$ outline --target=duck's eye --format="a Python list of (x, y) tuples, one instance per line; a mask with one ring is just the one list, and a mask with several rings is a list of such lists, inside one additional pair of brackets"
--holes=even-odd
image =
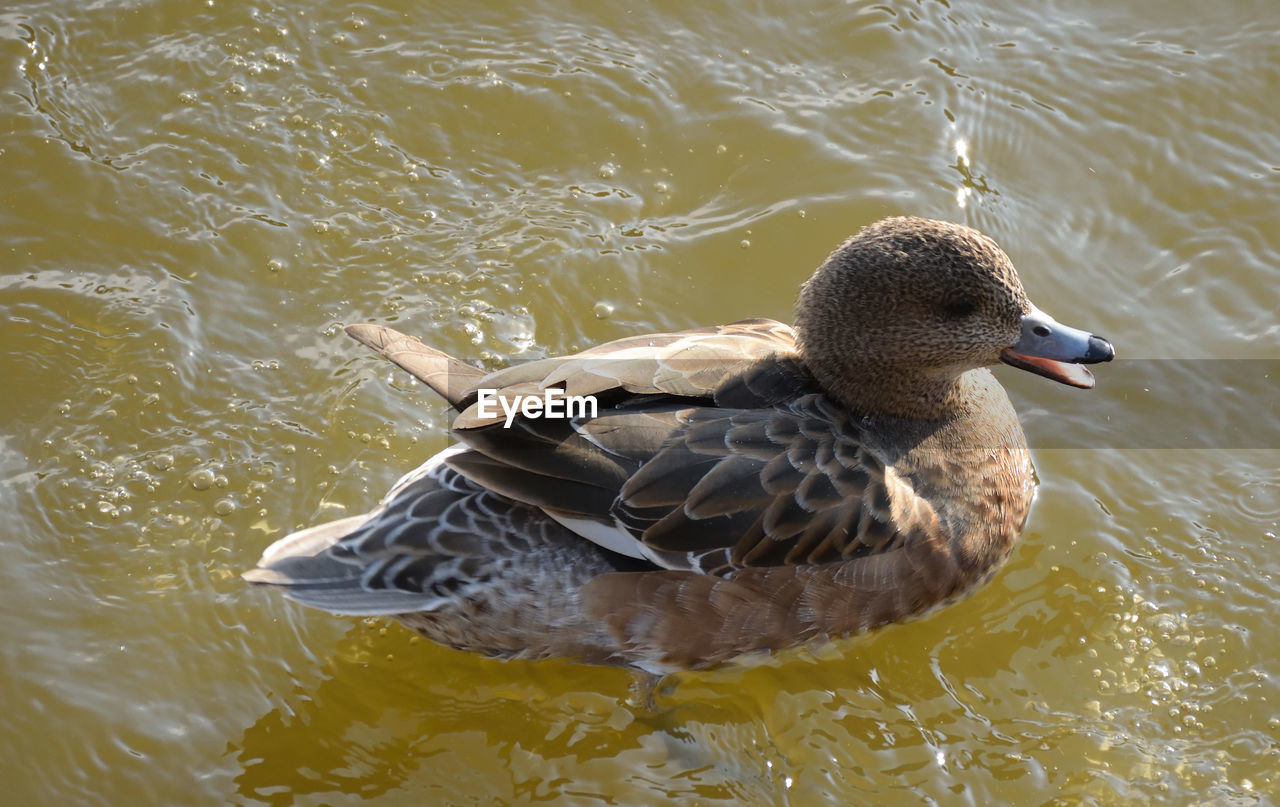
[(966, 317), (975, 312), (977, 306), (973, 300), (960, 298), (950, 300), (944, 304), (944, 311), (950, 316), (958, 318)]

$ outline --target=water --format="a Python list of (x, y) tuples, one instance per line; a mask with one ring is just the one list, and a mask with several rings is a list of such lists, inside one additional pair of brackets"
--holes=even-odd
[[(1280, 63), (1273, 56), (1280, 15), (1270, 2), (1029, 6), (1019, 3), (430, 3), (246, 5), (163, 1), (131, 4), (18, 3), (0, 14), (4, 134), (0, 139), (0, 297), (7, 314), (0, 419), (0, 609), (3, 770), (14, 804), (654, 803), (674, 795), (709, 803), (1275, 804), (1280, 800), (1280, 670), (1272, 605), (1280, 594), (1280, 444), (1275, 437), (1280, 247), (1273, 211), (1280, 171)], [(1100, 389), (1084, 394), (1001, 370), (1034, 438), (1041, 489), (1023, 540), (1006, 570), (972, 600), (915, 623), (754, 665), (675, 677), (649, 716), (629, 701), (627, 673), (556, 662), (503, 664), (433, 646), (394, 626), (306, 612), (237, 579), (269, 542), (290, 528), (363, 510), (403, 471), (446, 444), (444, 414), (427, 393), (341, 335), (344, 322), (381, 320), (490, 367), (632, 334), (761, 316), (788, 319), (797, 284), (857, 225), (900, 212), (965, 221), (993, 235), (1015, 259), (1032, 298), (1061, 320), (1111, 337), (1124, 361), (1099, 368)]]

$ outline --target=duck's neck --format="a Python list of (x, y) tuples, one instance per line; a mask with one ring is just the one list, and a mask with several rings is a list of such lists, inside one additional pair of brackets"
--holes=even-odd
[(973, 388), (981, 383), (980, 373), (937, 370), (919, 371), (899, 366), (890, 367), (847, 362), (836, 372), (825, 375), (810, 368), (830, 393), (854, 412), (926, 420), (954, 419), (968, 414), (973, 405)]

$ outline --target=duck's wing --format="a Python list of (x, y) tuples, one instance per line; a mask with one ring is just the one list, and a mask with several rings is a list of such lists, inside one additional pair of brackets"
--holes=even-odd
[[(576, 532), (608, 549), (668, 568), (717, 574), (743, 567), (825, 563), (888, 552), (911, 535), (936, 530), (937, 516), (869, 443), (854, 418), (823, 395), (795, 358), (795, 334), (789, 326), (768, 319), (751, 319), (715, 327), (619, 339), (575, 354), (526, 363), (488, 374), (382, 325), (350, 326), (348, 332), (427, 383), (460, 410), (453, 432), (470, 451), (452, 453), (447, 462), (474, 482), (517, 501), (538, 507)], [(487, 410), (480, 402), (481, 389), (514, 405), (523, 395), (540, 395), (553, 387), (566, 396), (593, 396), (602, 404), (592, 415), (566, 419), (507, 418), (506, 409), (490, 398)]]
[[(768, 319), (751, 319), (711, 328), (620, 339), (573, 355), (535, 361), (486, 374), (381, 326), (364, 326), (356, 335), (437, 389), (461, 410), (452, 433), (471, 450), (451, 453), (448, 464), (479, 485), (543, 511), (582, 536), (610, 550), (666, 568), (718, 575), (740, 568), (823, 564), (889, 553), (912, 537), (937, 534), (939, 518), (907, 479), (898, 476), (857, 418), (825, 396), (795, 357), (795, 334), (789, 326)], [(569, 419), (508, 417), (491, 399), (486, 412), (478, 399), (481, 389), (516, 400), (554, 387), (567, 396), (594, 396), (600, 402), (596, 413)]]
[(455, 435), (472, 450), (449, 457), (449, 464), (475, 482), (515, 500), (534, 505), (579, 534), (613, 551), (647, 560), (662, 568), (718, 575), (748, 567), (824, 564), (890, 552), (911, 536), (937, 529), (937, 514), (915, 493), (911, 481), (898, 476), (867, 437), (856, 419), (824, 395), (794, 359), (774, 355), (722, 379), (709, 399), (637, 394), (594, 416), (562, 421), (515, 418), (508, 427), (500, 423), (455, 430)]
[(926, 534), (937, 525), (936, 515), (907, 480), (886, 465), (884, 454), (869, 444), (848, 415), (821, 395), (810, 394), (783, 406), (742, 410), (697, 408), (677, 413), (678, 428), (658, 451), (625, 481), (611, 511), (613, 518), (668, 568), (715, 574), (748, 567), (823, 565), (892, 552), (913, 536)]

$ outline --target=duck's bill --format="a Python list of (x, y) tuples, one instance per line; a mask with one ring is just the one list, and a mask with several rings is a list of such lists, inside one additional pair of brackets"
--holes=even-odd
[(1029, 312), (1022, 317), (1021, 336), (1018, 342), (1002, 351), (1001, 360), (1009, 365), (1079, 388), (1092, 388), (1095, 382), (1092, 373), (1082, 365), (1111, 361), (1115, 357), (1114, 349), (1110, 342), (1093, 334), (1063, 325), (1033, 305)]

